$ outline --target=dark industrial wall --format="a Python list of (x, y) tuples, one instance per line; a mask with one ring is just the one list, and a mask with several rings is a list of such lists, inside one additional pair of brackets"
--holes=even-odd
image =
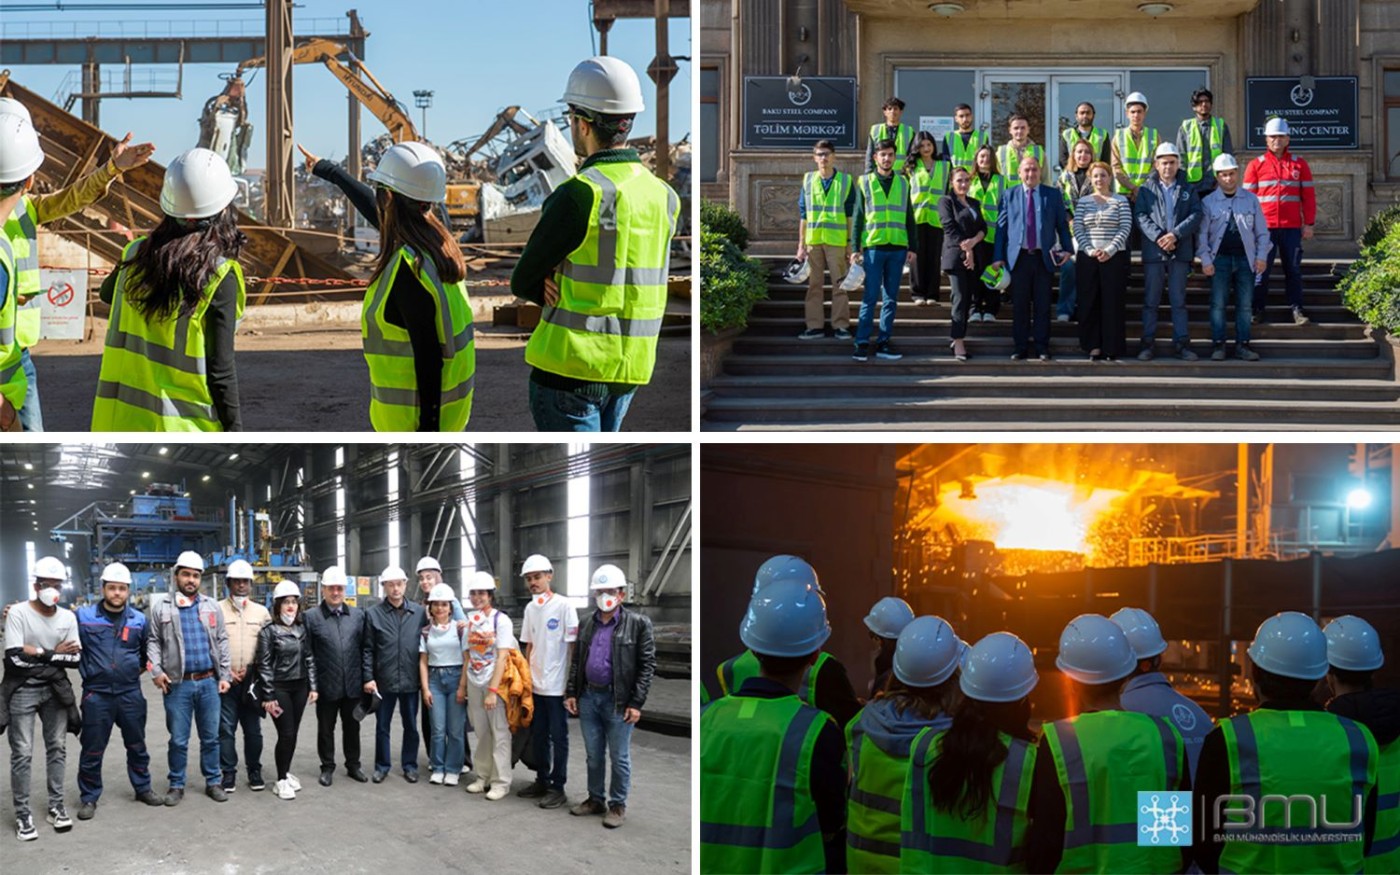
[(701, 448), (701, 488), (703, 499), (701, 534), (701, 677), (714, 691), (715, 666), (743, 649), (737, 632), (750, 595), (755, 571), (767, 557), (784, 552), (800, 556), (813, 564), (823, 585), (833, 634), (825, 649), (843, 660), (859, 693), (871, 679), (871, 651), (863, 618), (875, 600), (892, 592), (893, 517), (896, 486), (895, 445), (804, 444), (800, 445), (706, 445)]

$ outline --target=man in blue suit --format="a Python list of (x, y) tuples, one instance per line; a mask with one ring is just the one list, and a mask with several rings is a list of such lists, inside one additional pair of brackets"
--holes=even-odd
[(1073, 246), (1062, 195), (1058, 189), (1040, 184), (1041, 168), (1038, 161), (1028, 155), (1017, 168), (1021, 186), (1006, 190), (1001, 197), (993, 266), (1006, 266), (1010, 271), (1013, 314), (1014, 361), (1028, 358), (1033, 311), (1034, 342), (1040, 361), (1049, 361), (1051, 281), (1060, 266), (1073, 255)]

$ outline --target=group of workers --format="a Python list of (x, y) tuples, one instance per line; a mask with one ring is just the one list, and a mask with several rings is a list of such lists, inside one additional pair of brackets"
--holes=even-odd
[[(975, 126), (972, 107), (961, 103), (954, 112), (955, 130), (938, 139), (901, 121), (905, 103), (895, 96), (884, 102), (885, 121), (870, 128), (864, 174), (856, 177), (836, 169), (834, 145), (822, 139), (813, 148), (816, 170), (805, 174), (799, 194), (799, 241), (789, 280), (807, 283), (803, 340), (824, 339), (825, 272), (831, 275), (830, 327), (836, 339), (854, 342), (854, 360), (903, 358), (891, 342), (900, 286), (907, 263), (914, 306), (934, 303), (943, 271), (950, 281), (950, 353), (959, 361), (968, 359), (968, 323), (996, 321), (1003, 293), (1012, 303), (1013, 360), (1050, 360), (1050, 320), (1078, 322), (1080, 347), (1093, 362), (1128, 356), (1126, 304), (1131, 252), (1139, 250), (1145, 291), (1138, 360), (1154, 359), (1159, 308), (1165, 290), (1171, 313), (1172, 349), (1179, 358), (1193, 362), (1185, 287), (1195, 262), (1211, 284), (1211, 360), (1227, 359), (1227, 307), (1235, 306), (1234, 356), (1252, 362), (1260, 356), (1250, 345), (1250, 325), (1263, 320), (1269, 281), (1276, 254), (1282, 263), (1293, 324), (1306, 325), (1301, 276), (1302, 242), (1312, 237), (1317, 204), (1308, 162), (1291, 154), (1288, 123), (1271, 117), (1265, 127), (1266, 152), (1242, 167), (1235, 159), (1229, 126), (1213, 112), (1213, 93), (1202, 87), (1191, 95), (1193, 116), (1181, 121), (1174, 142), (1147, 125), (1148, 97), (1135, 91), (1124, 100), (1128, 124), (1111, 132), (1095, 125), (1095, 106), (1080, 102), (1074, 124), (1060, 132), (1057, 164), (1043, 145), (1032, 141), (1029, 119), (1018, 112), (1009, 116), (1007, 141), (998, 146)], [(847, 265), (860, 268), (863, 290), (856, 330), (851, 332), (848, 296), (861, 279), (847, 276)], [(1052, 301), (1052, 281), (1058, 276), (1058, 302)], [(1052, 167), (1059, 167), (1058, 186), (1052, 184)]]
[[(73, 611), (59, 605), (68, 572), (60, 559), (45, 556), (35, 563), (32, 599), (9, 606), (4, 622), (4, 677), (0, 684), (0, 731), (9, 730), (11, 786), (18, 840), (37, 839), (29, 795), (36, 715), (42, 727), (47, 771), (47, 821), (58, 834), (72, 830), (64, 779), (67, 732), (80, 736), (77, 820), (93, 819), (103, 793), (102, 764), (114, 725), (120, 729), (135, 800), (151, 806), (174, 806), (183, 802), (192, 723), (199, 733), (199, 772), (208, 798), (224, 803), (238, 788), (240, 730), (247, 789), (264, 791), (262, 717), (270, 717), (276, 731), (274, 796), (293, 801), (303, 786), (291, 770), (302, 716), (309, 705), (315, 706), (320, 786), (331, 787), (336, 770), (335, 729), (340, 722), (344, 771), (352, 781), (382, 783), (392, 770), (391, 726), (396, 709), (401, 719), (401, 775), (410, 784), (419, 781), (419, 702), (431, 785), (458, 786), (463, 774), (475, 773), (465, 790), (494, 802), (510, 795), (513, 766), (528, 744), (537, 780), (515, 794), (550, 810), (567, 804), (568, 716), (578, 717), (586, 747), (588, 795), (569, 808), (574, 816), (600, 815), (607, 829), (623, 825), (631, 779), (630, 740), (647, 698), (656, 662), (651, 620), (623, 604), (628, 583), (620, 568), (602, 564), (589, 581), (594, 608), (580, 621), (574, 604), (552, 590), (553, 566), (544, 555), (530, 555), (521, 568), (530, 596), (517, 637), (512, 619), (496, 605), (498, 585), (490, 573), (477, 571), (468, 584), (470, 607), (464, 610), (433, 556), (417, 562), (418, 600), (408, 598), (408, 573), (391, 565), (378, 578), (384, 599), (368, 609), (355, 606), (355, 589), (339, 566), (320, 574), (321, 603), (307, 607), (299, 584), (283, 579), (271, 592), (271, 611), (250, 598), (254, 574), (250, 563), (237, 559), (227, 567), (227, 597), (219, 601), (201, 591), (205, 568), (201, 555), (186, 551), (172, 568), (173, 590), (142, 613), (131, 604), (132, 573), (122, 563), (109, 563), (101, 573), (101, 599)], [(141, 684), (146, 673), (162, 694), (169, 739), (168, 788), (163, 796), (155, 794), (145, 738), (147, 707)], [(366, 775), (360, 759), (360, 722), (372, 713), (376, 718), (373, 775)], [(75, 668), (82, 678), (81, 695), (76, 695), (66, 672)], [(475, 758), (465, 749), (468, 729), (476, 734)], [(513, 747), (512, 738), (528, 728), (528, 739)]]
[(1396, 872), (1400, 862), (1400, 691), (1373, 688), (1372, 675), (1384, 662), (1378, 634), (1365, 620), (1347, 614), (1321, 627), (1308, 615), (1284, 611), (1263, 621), (1247, 651), (1247, 672), (1259, 705), (1218, 722), (1172, 686), (1160, 667), (1168, 645), (1151, 614), (1138, 608), (1077, 616), (1062, 629), (1055, 664), (1068, 692), (1070, 717), (1032, 720), (1031, 694), (1041, 680), (1032, 649), (1014, 634), (999, 630), (970, 645), (940, 616), (917, 616), (905, 601), (889, 596), (876, 603), (864, 621), (878, 647), (872, 696), (860, 707), (841, 662), (822, 649), (832, 632), (815, 569), (797, 557), (782, 555), (761, 565), (739, 632), (747, 651), (718, 667), (721, 696), (701, 706), (701, 871), (705, 873), (892, 872)]
[[(551, 193), (510, 280), (513, 294), (542, 306), (541, 317), (526, 346), (530, 413), (540, 431), (618, 431), (638, 387), (650, 382), (665, 312), (671, 240), (676, 233), (680, 200), (674, 189), (654, 176), (626, 143), (644, 103), (638, 74), (620, 59), (601, 55), (582, 62), (571, 72), (564, 95), (575, 152), (583, 159), (577, 174)], [(233, 337), (247, 305), (244, 277), (238, 258), (248, 238), (238, 229), (237, 184), (223, 158), (198, 147), (178, 155), (166, 169), (160, 197), (163, 218), (150, 232), (131, 239), (98, 295), (111, 309), (91, 421), (93, 431), (237, 431), (243, 427)], [(380, 232), (380, 253), (365, 294), (360, 328), (370, 381), (369, 418), (375, 431), (465, 431), (474, 395), (475, 351), (472, 312), (462, 251), (439, 214), (446, 197), (446, 170), (439, 152), (423, 142), (392, 145), (363, 183), (302, 148), (309, 170), (341, 187), (357, 211)], [(6, 217), (0, 260), (0, 429), (42, 431), (38, 386), (28, 348), (40, 339), (37, 228), (97, 201), (118, 176), (148, 160), (155, 146), (121, 141), (104, 167), (56, 193), (41, 196), (31, 191), (44, 154), (29, 112), (14, 99), (0, 98), (0, 214)]]

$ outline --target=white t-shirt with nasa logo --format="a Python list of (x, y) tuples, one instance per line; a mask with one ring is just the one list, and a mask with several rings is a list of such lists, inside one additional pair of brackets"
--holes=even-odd
[(467, 614), (467, 643), (468, 661), (467, 666), (469, 681), (478, 688), (488, 687), (494, 673), (498, 651), (504, 649), (516, 649), (518, 645), (514, 636), (512, 619), (502, 611), (493, 610), (489, 616), (485, 611), (472, 609)]
[(525, 609), (520, 640), (532, 645), (530, 663), (534, 695), (562, 696), (565, 691), (568, 666), (568, 644), (577, 640), (578, 624), (577, 611), (567, 598), (554, 592), (533, 597)]

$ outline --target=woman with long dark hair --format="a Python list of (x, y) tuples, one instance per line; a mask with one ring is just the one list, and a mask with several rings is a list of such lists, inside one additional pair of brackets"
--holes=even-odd
[(932, 304), (937, 298), (939, 279), (938, 263), (943, 243), (943, 232), (936, 206), (948, 189), (950, 163), (938, 157), (936, 141), (928, 131), (919, 131), (915, 136), (903, 169), (911, 184), (911, 199), (914, 210), (916, 237), (910, 242), (916, 258), (911, 268), (912, 301), (916, 305)]
[(370, 420), (376, 431), (464, 431), (471, 413), (475, 356), (471, 307), (465, 284), (466, 269), (461, 250), (439, 215), (446, 196), (446, 172), (441, 157), (425, 143), (407, 142), (393, 145), (367, 175), (374, 187), (361, 183), (330, 162), (318, 158), (299, 145), (310, 171), (340, 187), (356, 209), (380, 232), (380, 253), (366, 293), (362, 315), (362, 337), (371, 380)]
[(273, 589), (273, 620), (259, 631), (255, 660), (258, 672), (258, 697), (265, 711), (273, 720), (277, 734), (275, 757), (278, 779), (273, 793), (279, 798), (291, 801), (301, 788), (300, 782), (290, 771), (291, 761), (296, 749), (299, 727), (306, 705), (317, 700), (317, 674), (312, 644), (302, 620), (299, 586), (292, 581), (283, 581)]
[(943, 249), (941, 253), (941, 266), (949, 278), (951, 307), (950, 346), (956, 360), (965, 361), (968, 357), (965, 342), (972, 298), (981, 288), (980, 275), (985, 264), (976, 260), (980, 245), (989, 232), (979, 202), (968, 196), (970, 173), (966, 168), (958, 167), (953, 169), (950, 194), (940, 199), (937, 207), (943, 230)]
[[(926, 729), (914, 740), (910, 776), (902, 799), (900, 864), (904, 872), (1023, 871), (1031, 780), (1035, 769), (1036, 747), (1029, 725), (1030, 711), (1029, 695), (1039, 680), (1029, 648), (1012, 633), (1000, 632), (988, 635), (968, 650), (959, 680), (962, 698), (953, 708), (951, 727)], [(923, 814), (922, 822), (915, 822), (916, 811)]]
[[(983, 144), (974, 154), (974, 168), (969, 180), (968, 197), (979, 203), (987, 229), (986, 238), (975, 247), (974, 254), (977, 263), (985, 265), (991, 263), (1001, 196), (1008, 184), (1006, 178), (999, 170), (995, 151), (990, 144)], [(979, 282), (975, 285), (969, 321), (995, 321), (1000, 305), (1000, 291)]]
[(237, 259), (247, 239), (237, 226), (237, 214), (232, 202), (238, 190), (225, 161), (211, 150), (195, 148), (180, 155), (167, 167), (160, 202), (165, 216), (148, 237), (139, 237), (126, 246), (116, 269), (104, 282), (98, 295), (111, 308), (92, 420), (92, 431), (241, 431), (239, 395), (234, 359), (234, 331), (246, 304), (245, 282)]

